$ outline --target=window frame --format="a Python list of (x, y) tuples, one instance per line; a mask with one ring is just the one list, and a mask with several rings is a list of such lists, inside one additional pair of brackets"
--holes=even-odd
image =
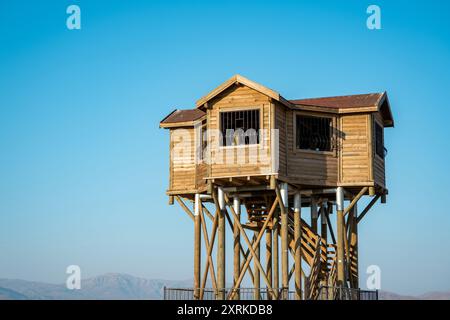
[[(374, 155), (380, 160), (384, 162), (385, 160), (385, 153), (384, 134), (384, 127), (382, 123), (381, 123), (376, 119), (374, 119), (373, 131), (373, 135)], [(381, 129), (381, 134), (382, 150), (383, 156), (380, 156), (377, 151), (377, 124)]]
[[(336, 143), (334, 143), (336, 136), (335, 132), (337, 124), (337, 117), (333, 115), (319, 113), (300, 111), (293, 111), (293, 150), (294, 154), (299, 152), (304, 153), (316, 154), (331, 155), (337, 157), (337, 152)], [(297, 116), (303, 116), (321, 118), (326, 118), (331, 120), (331, 150), (327, 151), (317, 150), (303, 149), (297, 148)]]
[[(260, 129), (264, 129), (264, 125), (263, 121), (264, 117), (263, 112), (263, 106), (245, 106), (239, 107), (241, 106), (225, 107), (219, 107), (217, 115), (217, 120), (218, 125), (217, 128), (222, 136), (221, 119), (221, 115), (222, 113), (242, 111), (259, 110), (259, 120), (258, 139), (258, 143), (254, 144), (228, 145), (222, 145), (220, 139), (218, 139), (218, 146), (220, 149), (233, 148), (239, 148), (258, 147), (262, 146), (262, 137)], [(223, 139), (223, 135), (221, 138)]]

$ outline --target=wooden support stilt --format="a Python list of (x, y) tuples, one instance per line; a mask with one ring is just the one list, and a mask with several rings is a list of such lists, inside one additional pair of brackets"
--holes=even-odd
[(219, 215), (218, 220), (218, 234), (217, 257), (217, 288), (217, 299), (221, 300), (225, 299), (225, 245), (225, 204), (224, 193), (223, 189), (219, 187), (218, 190)]
[[(240, 272), (241, 263), (240, 262), (240, 233), (238, 225), (236, 221), (235, 222), (233, 226), (234, 246), (234, 285), (238, 290), (235, 296), (233, 297), (237, 300), (241, 299), (240, 298), (240, 290), (239, 292), (240, 287), (236, 285)], [(241, 205), (239, 197), (235, 196), (233, 199), (233, 203), (234, 209), (237, 215), (238, 220), (240, 223), (241, 213)]]
[(322, 263), (322, 277), (320, 282), (321, 286), (327, 286), (328, 272), (327, 258), (328, 254), (328, 231), (327, 220), (328, 210), (327, 203), (325, 200), (322, 205), (322, 211), (320, 216), (321, 228), (321, 239), (325, 252), (324, 251), (325, 259)]
[[(209, 241), (209, 237), (203, 212), (203, 210), (200, 210), (201, 224), (203, 232), (203, 236), (205, 244), (205, 247), (207, 254), (206, 256), (207, 262), (205, 270), (209, 269), (210, 274), (213, 287), (213, 289), (217, 290), (217, 283), (215, 273), (214, 266), (210, 252), (212, 251), (210, 248), (211, 245)], [(203, 295), (204, 287), (203, 285), (201, 286), (200, 299), (202, 299)]]
[[(234, 228), (235, 224), (232, 221), (227, 211), (226, 210), (224, 211), (226, 219), (227, 220), (230, 227), (233, 231), (234, 233)], [(241, 243), (239, 241), (239, 247), (240, 251), (244, 258), (244, 260), (249, 256), (250, 252), (250, 251), (248, 248), (247, 251), (244, 251), (244, 250)], [(248, 268), (251, 279), (253, 282), (253, 273), (251, 268), (250, 267)], [(242, 268), (243, 262), (242, 264), (241, 262), (241, 270)]]
[(294, 196), (294, 244), (295, 242), (294, 250), (295, 284), (295, 297), (298, 301), (302, 299), (302, 280), (301, 249), (301, 236), (302, 238), (301, 229), (301, 195), (299, 191), (297, 191)]
[[(218, 221), (219, 208), (215, 194), (214, 195), (214, 199), (216, 207), (216, 214), (213, 221), (211, 236), (209, 243), (210, 244), (208, 249), (207, 250), (207, 254), (208, 260), (207, 258), (205, 269), (203, 273), (201, 285), (201, 298), (205, 287), (209, 268), (211, 264), (211, 268), (214, 269), (214, 267), (212, 263), (212, 251), (214, 247), (215, 239), (217, 231)], [(213, 280), (215, 284), (216, 282), (215, 288), (217, 291), (217, 281), (215, 280), (215, 274), (213, 278)]]
[[(272, 230), (267, 228), (266, 233), (266, 271), (270, 286), (273, 286), (272, 269)], [(269, 300), (270, 299), (270, 295), (268, 295)]]
[(317, 233), (318, 227), (318, 213), (317, 198), (315, 197), (311, 197), (311, 229), (316, 233)]
[(326, 214), (326, 217), (328, 229), (330, 234), (331, 238), (333, 244), (336, 245), (336, 239), (332, 226), (330, 219), (330, 215), (332, 212), (332, 207), (333, 209), (332, 203), (328, 203), (328, 209), (329, 209)]
[(359, 288), (359, 272), (358, 249), (358, 234), (357, 211), (357, 205), (355, 205), (352, 210), (350, 214), (350, 221), (351, 225), (350, 232), (350, 271), (352, 275), (352, 282), (353, 280), (352, 287), (355, 288)]
[(344, 265), (345, 261), (344, 260), (345, 248), (344, 241), (345, 233), (344, 214), (343, 216), (344, 208), (344, 193), (342, 187), (338, 187), (336, 191), (336, 200), (337, 222), (337, 280), (338, 286), (343, 287), (345, 283)]
[[(270, 285), (269, 281), (266, 274), (263, 269), (259, 259), (256, 259), (256, 254), (254, 250), (259, 243), (266, 229), (269, 222), (272, 217), (278, 203), (278, 198), (273, 204), (265, 221), (259, 233), (255, 243), (250, 243), (245, 231), (240, 223), (238, 225), (240, 229), (242, 237), (243, 237), (250, 251), (251, 255), (245, 262), (244, 266), (241, 268), (241, 272), (238, 280), (236, 285), (240, 285), (241, 282), (250, 263), (253, 257), (255, 259), (256, 265), (262, 275), (265, 282), (268, 287), (269, 291), (273, 291), (273, 289)], [(233, 298), (235, 292), (234, 287), (229, 294), (229, 298)], [(233, 208), (230, 209), (234, 217), (236, 214)]]
[[(256, 265), (260, 258), (260, 244), (259, 242), (256, 246), (255, 250), (254, 269), (254, 271), (255, 269), (253, 282), (255, 291), (254, 294), (254, 299), (256, 300), (260, 300), (260, 274), (259, 270)], [(259, 231), (255, 231), (254, 236), (254, 241), (256, 241), (256, 239), (259, 233)]]
[(288, 255), (289, 251), (288, 242), (288, 183), (281, 183), (279, 187), (276, 187), (277, 198), (279, 199), (279, 203), (281, 214), (281, 239), (282, 255), (281, 259), (282, 277), (282, 289), (283, 294), (282, 299), (288, 299), (289, 277), (289, 264)]
[[(272, 263), (273, 267), (273, 287), (277, 289), (277, 291), (280, 287), (280, 284), (279, 279), (280, 281), (279, 268), (279, 216), (280, 218), (279, 212), (279, 211), (278, 207), (274, 213), (272, 222), (273, 228), (272, 227), (273, 237), (273, 245), (272, 243), (273, 249), (273, 254), (272, 255), (273, 259)], [(274, 298), (278, 299), (278, 295)]]
[(194, 214), (194, 299), (200, 299), (200, 284), (201, 262), (201, 219), (200, 215), (201, 205), (200, 195), (195, 193)]

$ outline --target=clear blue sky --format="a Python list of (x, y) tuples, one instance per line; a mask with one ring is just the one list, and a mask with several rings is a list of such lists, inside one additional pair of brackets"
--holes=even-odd
[[(432, 290), (450, 290), (450, 260), (449, 171), (448, 167), (450, 130), (448, 97), (450, 80), (450, 3), (442, 1), (248, 1), (184, 1), (0, 1), (0, 277), (64, 283), (66, 265), (79, 264), (85, 277), (108, 272), (124, 272), (149, 278), (186, 279), (192, 277), (192, 223), (178, 206), (168, 207), (165, 193), (168, 177), (168, 134), (158, 128), (158, 122), (176, 107), (193, 107), (195, 100), (232, 75), (238, 73), (277, 90), (287, 99), (382, 91), (388, 91), (396, 123), (396, 128), (387, 130), (387, 177), (390, 194), (387, 205), (378, 205), (365, 219), (360, 228), (361, 274), (370, 263), (382, 267), (382, 289), (414, 294)], [(82, 30), (72, 32), (66, 28), (66, 7), (71, 4), (81, 5)], [(382, 13), (382, 30), (371, 31), (366, 28), (366, 7), (378, 3)]]

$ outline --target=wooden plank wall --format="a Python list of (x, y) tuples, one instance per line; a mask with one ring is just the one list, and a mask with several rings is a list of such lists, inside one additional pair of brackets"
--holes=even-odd
[[(327, 153), (321, 152), (316, 152), (297, 150), (295, 144), (295, 136), (294, 121), (296, 112), (289, 110), (285, 110), (287, 120), (283, 120), (283, 108), (279, 106), (276, 110), (277, 116), (277, 127), (282, 133), (284, 125), (286, 128), (286, 139), (287, 169), (287, 178), (293, 183), (316, 186), (334, 186), (337, 184), (338, 170), (338, 160), (336, 151)], [(284, 158), (280, 153), (280, 159)], [(319, 116), (324, 114), (316, 114)], [(330, 117), (335, 118), (331, 114)], [(280, 151), (282, 149), (280, 143)], [(338, 122), (334, 121), (335, 125)], [(311, 115), (313, 113), (307, 113)]]
[(288, 144), (287, 146), (288, 140), (288, 135), (287, 114), (292, 111), (287, 111), (285, 107), (278, 103), (273, 105), (275, 123), (274, 128), (278, 129), (279, 135), (278, 165), (278, 171), (279, 175), (283, 177), (287, 177), (289, 173), (288, 168)]
[[(239, 176), (268, 174), (271, 170), (271, 164), (266, 162), (263, 164), (255, 164), (256, 159), (252, 155), (258, 154), (255, 148), (260, 148), (264, 146), (261, 152), (265, 152), (266, 157), (270, 157), (270, 136), (266, 134), (261, 146), (256, 145), (235, 147), (219, 147), (218, 136), (210, 137), (210, 149), (211, 159), (222, 159), (223, 163), (213, 163), (210, 167), (210, 177), (220, 177)], [(234, 85), (220, 94), (209, 102), (211, 108), (209, 113), (208, 126), (209, 133), (215, 130), (220, 130), (219, 117), (220, 111), (229, 111), (241, 109), (247, 109), (260, 108), (262, 129), (270, 129), (270, 102), (268, 97), (250, 88), (240, 85)], [(237, 159), (237, 154), (245, 154), (245, 160), (240, 164)], [(231, 163), (225, 164), (225, 156), (229, 159), (233, 159)], [(226, 156), (225, 152), (229, 152)]]
[(175, 128), (170, 130), (170, 174), (169, 191), (186, 191), (194, 189), (196, 184), (195, 146), (194, 135), (194, 127), (190, 128)]
[(343, 135), (341, 140), (340, 173), (340, 182), (345, 183), (350, 183), (367, 182), (371, 181), (371, 158), (370, 145), (371, 141), (369, 137), (370, 117), (368, 114), (359, 114), (355, 115), (345, 115), (341, 116), (340, 124)]
[[(375, 183), (383, 187), (385, 187), (386, 183), (385, 178), (385, 159), (382, 158), (377, 155), (375, 151), (375, 125), (373, 125), (371, 130), (372, 138), (371, 137), (373, 148), (373, 156), (372, 154), (373, 162), (373, 176)], [(382, 128), (383, 126), (383, 120), (381, 115), (378, 111), (377, 113), (374, 113), (372, 117), (374, 122), (376, 121)], [(383, 136), (384, 138), (384, 133)]]

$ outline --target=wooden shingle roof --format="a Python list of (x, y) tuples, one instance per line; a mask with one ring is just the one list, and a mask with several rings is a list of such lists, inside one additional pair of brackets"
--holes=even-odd
[(160, 127), (171, 127), (192, 126), (197, 121), (206, 115), (204, 111), (209, 101), (230, 87), (236, 84), (244, 85), (261, 93), (278, 102), (288, 108), (292, 109), (341, 114), (342, 113), (380, 112), (384, 121), (384, 126), (389, 127), (394, 127), (394, 122), (388, 98), (386, 92), (325, 97), (289, 100), (285, 99), (277, 92), (240, 75), (235, 75), (220, 85), (196, 102), (196, 109), (186, 110), (175, 110), (160, 122)]
[(206, 115), (205, 112), (199, 109), (194, 109), (180, 110), (176, 109), (163, 119), (160, 123), (160, 127), (171, 127), (192, 126)]
[(312, 98), (306, 99), (288, 100), (292, 103), (296, 105), (306, 105), (326, 107), (333, 108), (349, 108), (370, 107), (376, 105), (380, 100), (384, 93), (371, 93), (369, 94), (363, 94), (351, 95), (328, 97)]
[(378, 111), (382, 114), (384, 121), (384, 125), (387, 127), (394, 127), (394, 122), (389, 102), (386, 91), (381, 93), (360, 94), (326, 97), (289, 100), (289, 101), (295, 108), (316, 111), (339, 113), (352, 113), (357, 112)]

